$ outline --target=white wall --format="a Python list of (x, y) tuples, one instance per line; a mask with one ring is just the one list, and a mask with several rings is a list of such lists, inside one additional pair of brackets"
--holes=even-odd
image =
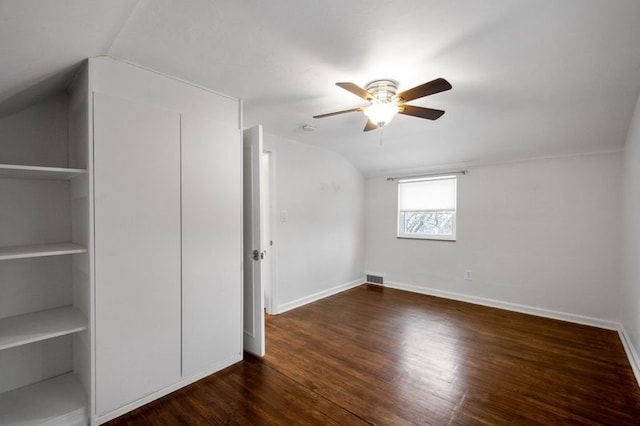
[(60, 167), (68, 167), (68, 149), (67, 145), (68, 133), (68, 121), (67, 117), (68, 111), (68, 96), (62, 93), (14, 114), (0, 118), (0, 163)]
[[(275, 153), (276, 197), (274, 247), (276, 254), (276, 301), (278, 313), (292, 308), (351, 285), (362, 283), (364, 274), (364, 240), (363, 209), (364, 180), (360, 172), (340, 155), (330, 151), (264, 133), (264, 149)], [(281, 222), (281, 210), (287, 210), (287, 222)]]
[[(539, 160), (469, 169), (470, 174), (458, 178), (458, 217), (457, 242), (396, 239), (397, 185), (382, 178), (367, 179), (365, 195), (366, 239), (366, 272), (383, 273), (387, 282), (398, 283), (409, 289), (452, 297), (447, 292), (465, 295), (462, 299), (483, 298), (568, 314), (559, 317), (590, 323), (618, 321), (620, 236), (619, 229), (622, 157), (620, 153)], [(465, 269), (472, 269), (473, 281), (464, 281)]]
[[(629, 130), (625, 151), (624, 171), (623, 244), (623, 266), (621, 299), (622, 303), (621, 321), (629, 339), (628, 343), (634, 346), (636, 355), (640, 349), (640, 98)], [(640, 362), (637, 358), (635, 362)]]

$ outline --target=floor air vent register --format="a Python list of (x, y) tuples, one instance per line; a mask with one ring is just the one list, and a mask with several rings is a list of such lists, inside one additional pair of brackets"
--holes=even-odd
[(384, 280), (382, 276), (373, 275), (367, 274), (366, 277), (366, 282), (372, 284), (382, 285), (384, 284)]

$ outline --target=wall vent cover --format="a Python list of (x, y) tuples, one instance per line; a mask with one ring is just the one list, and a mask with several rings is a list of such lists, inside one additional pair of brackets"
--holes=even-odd
[(382, 276), (373, 275), (367, 274), (366, 277), (366, 281), (369, 283), (382, 285), (384, 284), (384, 280)]

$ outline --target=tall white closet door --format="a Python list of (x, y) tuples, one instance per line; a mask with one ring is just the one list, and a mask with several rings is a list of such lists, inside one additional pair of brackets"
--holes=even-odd
[(97, 415), (103, 415), (180, 380), (180, 117), (177, 113), (95, 92), (94, 97), (94, 165), (95, 181), (96, 391)]
[(234, 123), (225, 123), (184, 115), (182, 119), (182, 343), (183, 350), (182, 375), (187, 376), (221, 367), (222, 362), (228, 364), (231, 358), (237, 358), (242, 351), (241, 306), (241, 237), (242, 233), (241, 186), (241, 135)]

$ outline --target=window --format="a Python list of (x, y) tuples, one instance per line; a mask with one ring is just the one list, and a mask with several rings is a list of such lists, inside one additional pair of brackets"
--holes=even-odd
[(398, 184), (398, 237), (407, 238), (446, 240), (455, 241), (456, 237), (456, 198), (457, 180), (455, 176), (441, 176), (443, 177), (400, 180)]

